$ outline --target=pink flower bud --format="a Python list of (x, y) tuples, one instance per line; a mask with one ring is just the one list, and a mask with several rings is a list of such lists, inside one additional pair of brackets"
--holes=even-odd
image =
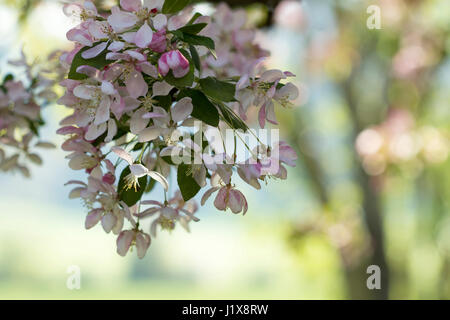
[(114, 184), (115, 180), (115, 176), (114, 175), (110, 173), (106, 173), (102, 178), (102, 182), (106, 183), (111, 185)]
[(153, 37), (149, 47), (152, 50), (159, 53), (165, 52), (166, 48), (167, 48), (166, 35), (166, 29), (162, 29), (153, 34)]
[(173, 74), (175, 78), (180, 78), (185, 76), (189, 71), (189, 61), (183, 55), (179, 50), (173, 50), (163, 54), (160, 58), (158, 62), (158, 71), (164, 76), (168, 75), (169, 69), (172, 69)]

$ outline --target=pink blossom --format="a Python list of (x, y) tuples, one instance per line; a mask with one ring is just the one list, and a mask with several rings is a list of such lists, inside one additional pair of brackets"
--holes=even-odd
[(149, 46), (150, 49), (156, 52), (161, 53), (165, 52), (166, 48), (167, 48), (166, 31), (165, 29), (161, 29), (154, 33), (153, 36), (152, 40)]
[(164, 188), (166, 192), (168, 189), (169, 185), (167, 181), (164, 176), (162, 176), (159, 172), (155, 171), (151, 171), (147, 168), (141, 164), (134, 163), (133, 159), (130, 154), (123, 149), (119, 147), (113, 147), (111, 150), (121, 158), (126, 161), (129, 165), (131, 173), (126, 179), (128, 183), (126, 188), (135, 188), (139, 185), (138, 180), (139, 178), (147, 175), (159, 182)]
[(179, 222), (189, 232), (188, 223), (191, 221), (199, 222), (198, 218), (194, 216), (195, 212), (197, 211), (197, 207), (193, 201), (184, 202), (180, 192), (177, 192), (174, 196), (165, 203), (152, 200), (142, 201), (140, 205), (153, 205), (153, 207), (148, 208), (141, 212), (142, 213), (134, 214), (141, 219), (151, 217), (158, 215), (158, 218), (153, 221), (150, 228), (152, 236), (156, 238), (156, 231), (158, 224), (164, 229), (172, 230), (175, 226), (175, 221)]
[(151, 243), (151, 239), (149, 235), (143, 232), (134, 230), (126, 230), (121, 232), (117, 239), (117, 253), (122, 256), (125, 256), (132, 245), (136, 246), (138, 258), (141, 259), (144, 257)]
[(38, 132), (42, 124), (39, 120), (41, 117), (41, 107), (56, 98), (52, 88), (54, 82), (41, 74), (42, 66), (37, 64), (29, 65), (22, 50), (20, 59), (11, 61), (7, 63), (23, 70), (15, 75), (11, 74), (4, 78), (4, 82), (0, 82), (1, 89), (0, 92), (0, 130), (2, 131), (0, 139), (0, 171), (19, 171), (24, 177), (30, 177), (30, 171), (27, 166), (29, 162), (38, 165), (42, 165), (42, 160), (39, 154), (35, 152), (34, 148), (51, 148), (53, 144), (38, 139)]
[(72, 29), (67, 32), (66, 36), (68, 40), (76, 42), (85, 46), (92, 46), (94, 40), (93, 38), (90, 34), (87, 28), (85, 28), (83, 24), (78, 27)]
[(118, 78), (116, 77), (121, 74), (130, 97), (135, 98), (147, 95), (148, 90), (148, 86), (143, 77), (142, 72), (151, 76), (156, 77), (157, 75), (156, 68), (147, 61), (147, 56), (135, 50), (127, 50), (123, 53), (117, 54), (113, 52), (107, 54), (107, 59), (116, 60), (123, 60), (123, 63), (116, 66), (107, 71), (104, 77), (111, 78)]
[[(169, 32), (187, 24), (193, 13), (189, 6), (174, 15), (161, 13), (164, 0), (120, 0), (120, 5), (100, 16), (92, 2), (88, 1), (74, 7), (82, 19), (80, 24), (68, 32), (67, 36), (75, 45), (73, 50), (62, 55), (60, 61), (64, 68), (71, 70), (74, 57), (82, 50), (81, 58), (92, 59), (105, 52), (107, 64), (97, 68), (89, 65), (77, 66), (76, 72), (85, 76), (80, 80), (66, 79), (60, 83), (67, 91), (59, 101), (72, 109), (73, 113), (62, 120), (58, 134), (68, 135), (62, 147), (68, 154), (69, 168), (85, 172), (88, 181), (71, 181), (75, 186), (69, 193), (69, 198), (80, 198), (90, 210), (85, 222), (86, 229), (100, 224), (105, 232), (117, 235), (117, 253), (124, 257), (134, 245), (139, 258), (143, 258), (158, 228), (172, 230), (178, 223), (189, 232), (189, 221), (199, 221), (194, 215), (198, 207), (193, 200), (183, 201), (188, 195), (177, 189), (172, 195), (168, 183), (178, 164), (175, 158), (169, 161), (168, 156), (183, 153), (182, 159), (191, 161), (185, 173), (193, 178), (192, 183), (204, 188), (209, 178), (211, 188), (202, 196), (202, 205), (215, 192), (214, 206), (219, 210), (246, 214), (248, 207), (246, 197), (231, 181), (236, 170), (242, 180), (257, 189), (261, 188), (260, 181), (268, 181), (269, 177), (286, 178), (287, 172), (283, 165), (294, 165), (297, 155), (284, 141), (267, 149), (261, 142), (258, 149), (249, 151), (253, 157), (242, 162), (237, 162), (238, 150), (230, 151), (220, 133), (230, 125), (225, 108), (232, 110), (245, 122), (247, 109), (252, 105), (258, 107), (260, 124), (263, 128), (267, 120), (276, 125), (275, 106), (290, 106), (299, 93), (292, 83), (281, 84), (293, 73), (265, 69), (261, 58), (269, 54), (254, 43), (256, 30), (245, 25), (247, 17), (244, 10), (232, 10), (225, 4), (219, 5), (213, 17), (201, 16), (193, 22), (208, 24), (199, 34), (211, 38), (216, 44), (217, 60), (209, 49), (201, 45), (195, 45), (202, 69), (195, 72), (196, 79), (210, 76), (234, 85), (236, 101), (221, 101), (198, 80), (190, 86), (165, 78), (169, 73), (176, 78), (185, 77), (195, 67), (189, 63), (191, 54), (182, 52), (188, 43)], [(219, 109), (218, 125), (205, 125), (206, 129), (196, 130), (193, 123), (201, 118), (195, 95), (184, 94), (184, 90), (198, 90), (210, 98)], [(23, 111), (37, 110), (33, 104), (25, 104), (27, 89), (10, 82), (10, 94), (17, 97), (13, 109), (23, 117), (31, 117)], [(138, 192), (139, 183), (144, 180), (152, 182), (149, 177), (160, 183), (164, 190), (164, 199), (154, 200), (155, 193), (139, 193), (139, 199), (126, 197), (129, 193)], [(10, 97), (0, 91), (0, 113), (10, 109)], [(207, 135), (208, 148), (191, 136), (194, 132)], [(142, 231), (141, 220), (152, 218), (149, 233)], [(119, 178), (115, 171), (123, 171), (122, 159), (126, 161), (125, 168), (129, 173)], [(6, 160), (6, 166), (17, 165), (17, 157)], [(0, 117), (1, 128), (9, 126), (8, 118)], [(218, 131), (219, 138), (212, 137), (213, 128)], [(4, 155), (0, 153), (0, 162), (3, 166)]]
[(84, 1), (84, 3), (83, 4), (75, 3), (68, 3), (63, 6), (63, 11), (66, 16), (76, 16), (85, 19), (90, 19), (95, 18), (98, 14), (97, 9), (93, 3), (92, 1)]
[(245, 215), (247, 211), (248, 207), (247, 201), (244, 195), (229, 184), (221, 187), (215, 186), (206, 191), (201, 200), (201, 203), (203, 206), (210, 196), (217, 191), (219, 191), (214, 201), (214, 205), (218, 210), (225, 211), (230, 208), (232, 212), (236, 214), (241, 212)]
[(134, 14), (129, 12), (121, 11), (119, 7), (113, 7), (111, 10), (111, 14), (108, 18), (107, 20), (115, 32), (122, 32), (132, 27), (139, 21), (138, 17)]
[(135, 36), (134, 40), (136, 45), (141, 48), (145, 48), (149, 46), (152, 41), (153, 33), (146, 20), (143, 25), (140, 27)]
[(158, 62), (158, 70), (163, 76), (167, 75), (170, 69), (172, 70), (174, 77), (179, 78), (184, 77), (189, 71), (189, 62), (183, 55), (179, 50), (173, 50), (163, 54), (160, 58)]

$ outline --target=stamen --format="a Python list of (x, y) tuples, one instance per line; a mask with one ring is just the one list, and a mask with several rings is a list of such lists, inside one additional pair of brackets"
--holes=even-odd
[(125, 184), (124, 189), (126, 190), (130, 190), (128, 189), (134, 188), (135, 192), (137, 192), (137, 187), (140, 187), (138, 180), (138, 178), (131, 173), (125, 177)]
[(171, 219), (166, 218), (162, 216), (158, 219), (160, 220), (159, 224), (160, 223), (162, 229), (171, 231), (172, 230), (175, 228), (175, 222)]

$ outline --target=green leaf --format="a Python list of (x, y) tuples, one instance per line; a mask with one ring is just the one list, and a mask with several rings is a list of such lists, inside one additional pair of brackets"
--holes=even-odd
[(154, 104), (164, 108), (167, 112), (172, 104), (172, 97), (169, 93), (169, 95), (163, 96), (156, 96), (151, 99), (158, 101)]
[(210, 49), (209, 51), (214, 58), (216, 61), (217, 59), (217, 55), (214, 49)]
[(185, 164), (179, 164), (177, 172), (177, 182), (184, 200), (187, 201), (195, 196), (199, 191), (201, 187), (196, 182), (192, 175), (192, 166)]
[(106, 59), (107, 50), (106, 49), (96, 57), (89, 59), (85, 59), (81, 56), (83, 52), (101, 43), (102, 42), (95, 42), (92, 47), (87, 47), (87, 46), (83, 48), (74, 56), (68, 76), (69, 79), (76, 80), (81, 80), (89, 78), (87, 75), (81, 74), (76, 71), (79, 66), (86, 65), (94, 67), (100, 70), (112, 62), (107, 60)]
[(189, 4), (190, 0), (166, 0), (164, 3), (162, 10), (162, 13), (167, 14), (171, 14), (176, 13), (180, 11)]
[(234, 97), (235, 93), (235, 85), (231, 83), (227, 82), (221, 81), (213, 77), (209, 77), (198, 80), (204, 92), (210, 97), (216, 100), (221, 101), (229, 102), (236, 101)]
[(242, 129), (245, 133), (249, 128), (247, 125), (239, 116), (234, 113), (234, 111), (224, 104), (220, 103), (217, 104), (221, 112), (223, 120), (232, 128), (235, 129)]
[(141, 143), (139, 142), (135, 144), (132, 150), (132, 151), (136, 151), (140, 150), (144, 147), (144, 143)]
[(193, 84), (194, 80), (194, 63), (186, 50), (182, 49), (179, 49), (182, 54), (189, 60), (189, 71), (184, 77), (180, 78), (175, 78), (172, 73), (171, 69), (169, 72), (164, 78), (166, 82), (178, 88), (187, 87), (191, 86)]
[(203, 15), (198, 12), (196, 12), (192, 17), (187, 24), (188, 25), (189, 25), (193, 24), (196, 20), (197, 19)]
[(124, 201), (128, 206), (132, 206), (138, 202), (141, 198), (146, 188), (147, 184), (148, 177), (144, 176), (138, 179), (139, 185), (136, 192), (133, 188), (126, 190), (125, 178), (131, 171), (128, 165), (122, 172), (120, 176), (118, 187), (119, 196), (119, 200)]
[[(285, 84), (279, 83), (276, 85), (276, 89), (278, 90), (285, 86)], [(273, 85), (272, 83), (271, 87)]]
[(174, 165), (176, 164), (172, 161), (171, 156), (162, 156), (164, 157), (160, 157), (168, 164), (170, 165)]
[(215, 48), (215, 44), (213, 40), (211, 38), (203, 36), (190, 34), (188, 33), (183, 33), (183, 35), (182, 40), (187, 43), (191, 45), (201, 45), (206, 47), (209, 49), (214, 50)]
[(194, 80), (194, 65), (190, 63), (190, 68), (189, 72), (185, 76), (181, 78), (177, 78), (173, 76), (172, 70), (169, 71), (169, 72), (164, 78), (167, 83), (178, 88), (187, 87), (191, 86)]
[(203, 29), (205, 28), (207, 24), (205, 23), (196, 23), (198, 24), (194, 24), (186, 25), (176, 30), (177, 31), (178, 31), (189, 34), (194, 35), (198, 33)]
[(14, 76), (12, 74), (8, 73), (4, 78), (2, 83), (0, 85), (0, 90), (1, 90), (6, 94), (7, 92), (7, 88), (6, 90), (5, 84), (6, 82), (14, 79)]
[(186, 88), (181, 91), (178, 96), (178, 100), (186, 96), (191, 97), (193, 105), (192, 117), (196, 118), (204, 122), (209, 125), (217, 127), (219, 123), (219, 114), (217, 109), (205, 95), (199, 90)]
[(29, 125), (30, 130), (38, 137), (39, 137), (39, 130), (37, 125), (31, 120), (27, 118), (25, 118)]
[(200, 58), (198, 53), (195, 47), (191, 45), (189, 47), (190, 53), (192, 57), (192, 59), (197, 70), (201, 71), (201, 67)]
[(7, 73), (9, 74), (6, 74), (3, 80), (3, 83), (7, 83), (6, 82), (14, 79), (14, 77), (11, 73)]
[[(182, 32), (178, 30), (174, 30), (170, 32), (178, 38), (178, 39), (182, 40), (184, 39), (184, 35), (183, 32)], [(172, 42), (174, 41), (173, 39)]]

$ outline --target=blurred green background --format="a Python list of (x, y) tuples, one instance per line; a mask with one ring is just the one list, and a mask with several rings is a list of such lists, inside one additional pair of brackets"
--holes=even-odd
[[(448, 159), (450, 119), (450, 4), (449, 0), (305, 1), (245, 1), (251, 22), (263, 27), (257, 38), (261, 45), (273, 52), (268, 65), (296, 73), (301, 95), (294, 109), (277, 111), (282, 136), (300, 153), (297, 168), (290, 168), (287, 181), (273, 181), (259, 192), (241, 184), (249, 203), (249, 211), (244, 217), (218, 211), (208, 205), (200, 209), (201, 222), (192, 226), (191, 234), (177, 228), (172, 234), (162, 233), (154, 239), (145, 260), (138, 260), (135, 254), (122, 258), (115, 253), (115, 237), (98, 228), (84, 230), (85, 211), (80, 201), (68, 199), (68, 190), (62, 184), (80, 175), (68, 168), (63, 152), (58, 150), (42, 153), (44, 166), (32, 169), (32, 179), (2, 173), (0, 187), (0, 298), (115, 299), (366, 299), (450, 299), (450, 163)], [(65, 17), (58, 1), (0, 0), (0, 74), (7, 74), (6, 60), (18, 57), (22, 45), (29, 59), (44, 61), (51, 50), (70, 47), (64, 33), (76, 22)], [(41, 135), (59, 145), (63, 141), (54, 133), (66, 110), (60, 105), (46, 107), (44, 114), (47, 124)], [(367, 266), (381, 266), (381, 290), (367, 290)], [(68, 267), (78, 265), (81, 271), (81, 290), (67, 290)], [(370, 4), (380, 7), (381, 29), (368, 29), (366, 24)]]

